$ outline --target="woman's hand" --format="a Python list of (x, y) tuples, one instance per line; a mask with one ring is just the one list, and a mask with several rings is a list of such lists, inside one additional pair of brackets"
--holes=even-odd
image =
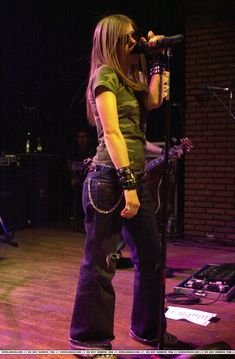
[(165, 71), (163, 72), (162, 85), (163, 83), (162, 90), (162, 97), (165, 98), (169, 96), (169, 87), (170, 79), (170, 75), (169, 71)]
[(177, 146), (173, 147), (172, 147), (169, 152), (171, 156), (175, 159), (179, 159), (183, 154), (183, 149), (181, 147)]
[(157, 41), (165, 37), (164, 35), (156, 35), (152, 32), (154, 31), (149, 31), (147, 35), (148, 39), (148, 46), (155, 46), (157, 43)]
[[(153, 47), (156, 45), (157, 41), (165, 37), (164, 35), (156, 35), (152, 32), (154, 31), (149, 31), (147, 35), (147, 40), (146, 38), (142, 36), (141, 39), (142, 42), (148, 42), (148, 46)], [(165, 49), (159, 48), (159, 54), (161, 54), (164, 50)]]
[(140, 205), (140, 203), (137, 195), (137, 191), (135, 190), (124, 190), (125, 202), (126, 200), (125, 208), (122, 210), (121, 215), (123, 217), (127, 219), (134, 217), (137, 213), (139, 209)]

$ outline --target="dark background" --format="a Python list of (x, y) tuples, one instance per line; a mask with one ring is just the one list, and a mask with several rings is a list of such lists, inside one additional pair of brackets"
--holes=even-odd
[[(184, 12), (181, 0), (137, 1), (101, 1), (93, 2), (73, 0), (0, 0), (1, 52), (0, 69), (1, 73), (0, 114), (1, 119), (0, 132), (0, 150), (6, 153), (20, 153), (25, 152), (25, 145), (28, 129), (31, 133), (34, 149), (36, 145), (36, 138), (40, 136), (44, 152), (53, 155), (52, 171), (55, 175), (50, 178), (52, 188), (63, 196), (63, 191), (67, 187), (66, 166), (66, 153), (72, 128), (87, 126), (84, 97), (88, 75), (92, 33), (95, 25), (101, 16), (119, 12), (128, 15), (136, 20), (142, 34), (146, 35), (148, 30), (152, 29), (155, 33), (169, 35), (184, 34)], [(172, 136), (179, 138), (185, 135), (183, 122), (184, 104), (184, 45), (180, 45), (173, 49), (171, 68)], [(151, 141), (164, 141), (165, 127), (165, 104), (160, 109), (152, 111), (149, 115), (147, 131), (147, 138)], [(95, 128), (91, 133), (95, 138)]]
[[(58, 153), (63, 152), (66, 141), (66, 134), (71, 127), (82, 125), (86, 120), (84, 97), (88, 75), (91, 40), (94, 25), (101, 16), (114, 12), (123, 12), (136, 20), (142, 33), (146, 34), (149, 29), (161, 34), (172, 35), (184, 32), (184, 17), (180, 1), (145, 1), (141, 3), (134, 1), (99, 1), (93, 5), (86, 1), (70, 0), (44, 1), (32, 0), (1, 0), (1, 121), (1, 149), (10, 152), (24, 151), (27, 129), (32, 129), (32, 136), (41, 136), (45, 152)], [(183, 50), (181, 46), (173, 52), (172, 71), (172, 102), (180, 102), (183, 98), (183, 86), (184, 82), (183, 71)], [(156, 132), (151, 120), (149, 123), (151, 130), (147, 132), (150, 139), (161, 139), (162, 133)], [(161, 115), (155, 122), (162, 122), (164, 113), (163, 109)], [(155, 113), (149, 116), (155, 120)]]

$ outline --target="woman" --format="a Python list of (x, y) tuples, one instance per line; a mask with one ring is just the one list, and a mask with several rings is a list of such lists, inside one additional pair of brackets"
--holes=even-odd
[[(159, 312), (160, 300), (159, 296), (160, 276), (159, 266), (161, 258), (153, 205), (147, 185), (144, 181), (146, 112), (160, 106), (167, 91), (163, 90), (164, 73), (164, 65), (157, 60), (151, 65), (151, 76), (148, 84), (147, 68), (144, 56), (132, 53), (136, 40), (136, 26), (131, 19), (123, 15), (116, 14), (104, 18), (98, 23), (94, 32), (90, 74), (87, 90), (87, 113), (91, 123), (96, 125), (99, 143), (90, 171), (84, 183), (83, 192), (83, 204), (86, 215), (85, 222), (86, 240), (71, 325), (70, 340), (70, 348), (79, 350), (96, 349), (110, 349), (113, 338), (115, 293), (111, 282), (114, 276), (117, 256), (116, 250), (121, 231), (125, 234), (125, 239), (130, 249), (135, 272), (133, 305), (131, 319), (131, 326), (129, 334), (133, 339), (149, 345), (158, 345)], [(154, 46), (162, 36), (155, 36), (151, 30), (148, 34), (149, 46)], [(178, 340), (167, 332), (164, 337), (168, 344), (175, 344)]]

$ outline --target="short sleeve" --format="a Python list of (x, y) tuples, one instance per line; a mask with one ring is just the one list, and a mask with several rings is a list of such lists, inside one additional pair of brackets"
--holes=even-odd
[(117, 75), (115, 71), (110, 67), (106, 65), (105, 65), (98, 68), (95, 73), (92, 82), (92, 92), (94, 96), (94, 94), (97, 87), (102, 86), (106, 87), (107, 89), (111, 91), (116, 95), (119, 87), (119, 80)]

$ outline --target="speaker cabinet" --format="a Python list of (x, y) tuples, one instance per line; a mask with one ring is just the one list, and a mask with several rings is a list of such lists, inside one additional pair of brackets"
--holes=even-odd
[(48, 155), (38, 154), (24, 154), (19, 156), (19, 166), (11, 167), (0, 167), (0, 214), (6, 225), (11, 228), (19, 227), (23, 227), (27, 225), (38, 226), (48, 224), (48, 163), (49, 159)]
[(18, 227), (22, 227), (26, 226), (28, 217), (28, 188), (27, 190), (28, 170), (21, 168), (0, 167), (0, 214), (6, 226), (11, 228)]

